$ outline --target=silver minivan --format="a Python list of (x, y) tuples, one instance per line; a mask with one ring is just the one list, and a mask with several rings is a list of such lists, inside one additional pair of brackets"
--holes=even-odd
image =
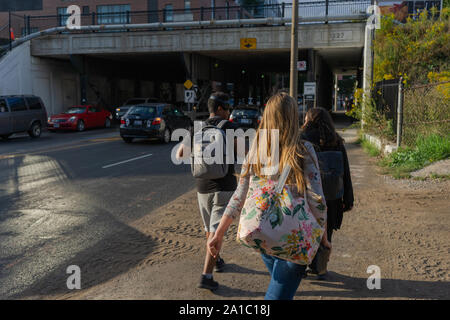
[(0, 137), (6, 139), (11, 135), (15, 133), (26, 132), (33, 138), (37, 138), (41, 135), (42, 129), (46, 124), (47, 118), (47, 113), (44, 105), (42, 101), (39, 97), (31, 95), (12, 95), (8, 96), (0, 96)]

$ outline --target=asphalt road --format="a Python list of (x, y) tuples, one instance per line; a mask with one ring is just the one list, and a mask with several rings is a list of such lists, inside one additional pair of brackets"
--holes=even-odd
[[(131, 144), (126, 144), (120, 139), (117, 128), (86, 131), (82, 133), (44, 133), (41, 138), (34, 140), (25, 135), (13, 137), (7, 141), (0, 140), (0, 299), (26, 298), (45, 293), (51, 295), (56, 288), (58, 292), (68, 290), (62, 279), (67, 279), (66, 268), (71, 265), (84, 266), (86, 262), (100, 256), (105, 257), (105, 253), (114, 241), (128, 242), (138, 239), (142, 242), (150, 241), (127, 225), (190, 190), (195, 186), (188, 166), (172, 164), (170, 156), (175, 143), (164, 145), (157, 141), (139, 140)], [(119, 274), (126, 271), (119, 268), (115, 273)], [(94, 283), (106, 280), (100, 279), (91, 279)]]

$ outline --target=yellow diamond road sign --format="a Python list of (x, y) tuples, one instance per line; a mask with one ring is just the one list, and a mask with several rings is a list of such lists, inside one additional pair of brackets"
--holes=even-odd
[(184, 87), (189, 90), (191, 89), (193, 85), (192, 81), (188, 79), (184, 84)]
[(256, 49), (256, 42), (257, 44), (256, 38), (241, 38), (240, 41), (240, 49), (243, 50)]

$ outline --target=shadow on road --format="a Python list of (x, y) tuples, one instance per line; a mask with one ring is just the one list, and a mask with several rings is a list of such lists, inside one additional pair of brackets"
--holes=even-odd
[[(152, 238), (141, 233), (135, 229), (116, 221), (115, 222), (114, 232), (104, 238), (93, 246), (89, 247), (78, 253), (73, 257), (67, 259), (54, 268), (54, 270), (35, 282), (28, 288), (12, 297), (14, 299), (23, 299), (28, 297), (45, 296), (74, 293), (74, 291), (67, 289), (67, 278), (72, 275), (66, 272), (67, 268), (72, 265), (78, 265), (81, 271), (81, 289), (85, 290), (110, 280), (121, 274), (125, 273), (140, 264), (154, 249), (157, 244)], [(51, 255), (55, 252), (50, 248), (48, 254)]]
[(236, 273), (241, 274), (260, 275), (264, 275), (269, 276), (269, 273), (246, 268), (242, 266), (232, 263), (229, 264), (227, 263), (223, 273)]
[[(373, 289), (371, 290), (367, 288), (367, 278), (352, 277), (334, 272), (329, 272), (329, 281), (317, 281), (314, 276), (303, 279), (296, 297), (312, 297), (337, 298), (369, 298), (373, 299), (390, 298), (421, 299), (429, 299), (431, 296), (434, 299), (448, 299), (448, 291), (450, 287), (450, 283), (445, 281), (422, 281), (394, 279), (387, 279), (381, 278), (381, 289)], [(312, 291), (302, 291), (302, 285), (309, 280), (311, 284), (323, 288)]]

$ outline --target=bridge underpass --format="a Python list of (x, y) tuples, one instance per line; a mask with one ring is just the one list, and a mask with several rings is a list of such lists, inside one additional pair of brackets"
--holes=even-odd
[[(183, 84), (186, 79), (190, 79), (201, 88), (204, 93), (214, 89), (232, 90), (235, 102), (251, 97), (263, 104), (265, 98), (278, 89), (290, 86), (286, 80), (289, 71), (290, 27), (277, 25), (243, 28), (206, 29), (123, 32), (69, 33), (54, 34), (34, 39), (19, 46), (0, 62), (0, 74), (6, 74), (8, 80), (0, 80), (0, 94), (9, 94), (16, 88), (15, 94), (28, 93), (41, 96), (46, 104), (50, 114), (59, 112), (71, 105), (80, 103), (85, 98), (88, 102), (100, 102), (111, 109), (130, 97), (139, 96), (152, 96), (175, 103), (181, 103), (183, 95)], [(302, 85), (303, 81), (317, 81), (316, 105), (331, 108), (333, 103), (334, 74), (341, 72), (357, 72), (362, 66), (362, 54), (364, 43), (364, 22), (340, 23), (301, 25), (299, 32), (299, 60), (307, 61), (307, 71), (299, 73), (299, 93), (303, 90)], [(256, 49), (244, 50), (240, 48), (240, 39), (256, 38)]]

